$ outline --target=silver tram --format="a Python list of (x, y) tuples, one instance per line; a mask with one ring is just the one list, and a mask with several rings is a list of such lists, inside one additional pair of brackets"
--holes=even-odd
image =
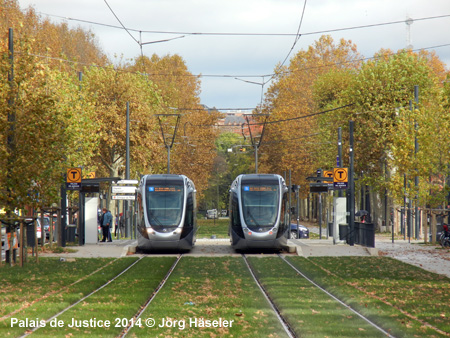
[(262, 249), (281, 249), (287, 246), (287, 242), (289, 226), (288, 204), (287, 197), (288, 188), (285, 183), (284, 179), (279, 175), (273, 174), (249, 174), (238, 176), (231, 185), (229, 209), (230, 213), (230, 221), (229, 230), (232, 247), (237, 250), (242, 250), (255, 248)]
[(164, 174), (160, 175), (146, 175), (141, 178), (136, 197), (137, 205), (138, 248), (144, 250), (158, 250), (162, 249), (189, 250), (194, 246), (197, 227), (196, 220), (196, 192), (194, 184), (189, 178), (183, 175), (177, 175)]

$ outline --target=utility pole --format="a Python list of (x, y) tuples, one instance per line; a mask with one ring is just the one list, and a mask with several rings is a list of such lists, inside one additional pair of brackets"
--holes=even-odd
[[(342, 168), (342, 129), (340, 126), (338, 129), (338, 153), (337, 166), (338, 168)], [(340, 188), (338, 191), (338, 197), (343, 197), (343, 192)]]
[[(15, 136), (15, 120), (14, 97), (13, 88), (14, 90), (14, 53), (13, 30), (12, 28), (9, 28), (8, 42), (9, 50), (10, 71), (8, 75), (8, 79), (10, 87), (10, 97), (8, 101), (9, 109), (8, 113), (7, 146), (8, 155), (7, 168), (7, 181), (10, 182), (11, 175), (12, 169), (12, 160), (14, 153), (15, 146), (14, 142)], [(15, 256), (14, 258), (14, 227), (11, 222), (8, 226), (10, 234), (9, 253), (9, 262), (12, 267)], [(7, 209), (7, 218), (9, 223), (12, 216), (12, 204)], [(7, 189), (10, 198), (11, 195), (12, 186), (8, 182)], [(10, 204), (11, 202), (7, 203)]]
[[(126, 162), (125, 179), (128, 180), (130, 179), (130, 113), (129, 102), (126, 102)], [(125, 214), (125, 237), (131, 236), (130, 222), (130, 218), (131, 214), (128, 209), (128, 201), (124, 199), (124, 209), (123, 207)]]
[(354, 134), (353, 136), (354, 128), (354, 121), (349, 121), (349, 147), (350, 145), (349, 154), (350, 163), (349, 172), (349, 185), (347, 193), (348, 194), (347, 199), (347, 203), (349, 214), (349, 218), (348, 222), (349, 226), (349, 245), (354, 246), (355, 236), (354, 230), (355, 230), (354, 224), (355, 210), (355, 201), (354, 197), (355, 193), (354, 178)]
[[(418, 199), (418, 194), (419, 178), (417, 174), (417, 168), (416, 166), (415, 175), (415, 188), (416, 192), (415, 199), (415, 238), (419, 240), (419, 220)], [(417, 155), (419, 148), (418, 140), (417, 135), (418, 128), (418, 124), (415, 120), (415, 158), (417, 158)], [(418, 109), (419, 97), (419, 86), (415, 85), (414, 87), (415, 109)]]

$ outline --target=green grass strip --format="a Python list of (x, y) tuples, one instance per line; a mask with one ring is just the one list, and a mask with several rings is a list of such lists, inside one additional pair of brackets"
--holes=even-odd
[(11, 267), (9, 265), (3, 266), (0, 270), (0, 302), (2, 305), (0, 308), (0, 318), (29, 305), (35, 301), (46, 295), (62, 288), (78, 280), (84, 276), (102, 267), (112, 259), (95, 259), (91, 260), (85, 259), (78, 259), (73, 262), (60, 262), (58, 258), (41, 258), (40, 263), (30, 262), (21, 267), (17, 266)]
[(262, 284), (283, 315), (288, 321), (298, 336), (305, 337), (385, 337), (382, 333), (329, 296), (302, 277), (278, 257), (249, 257), (249, 261)]
[(175, 257), (145, 257), (126, 272), (104, 288), (54, 319), (54, 323), (62, 323), (60, 327), (53, 327), (49, 324), (44, 328), (38, 330), (32, 335), (39, 337), (67, 336), (86, 337), (116, 337), (128, 325), (127, 321), (132, 318), (145, 303), (167, 272), (175, 260)]
[[(128, 337), (275, 337), (286, 337), (282, 327), (266, 300), (252, 278), (242, 258), (238, 257), (183, 257), (166, 283), (142, 316), (142, 327), (135, 326), (129, 333)], [(155, 327), (147, 327), (151, 322), (150, 318), (154, 320)], [(218, 327), (213, 327), (215, 320)]]
[[(56, 259), (49, 260), (47, 263), (54, 266), (61, 265), (65, 265), (62, 269), (65, 272), (57, 274), (61, 281), (54, 281), (58, 286), (52, 285), (51, 294), (47, 297), (43, 298), (10, 317), (0, 322), (0, 336), (17, 336), (36, 326), (32, 321), (37, 322), (50, 318), (88, 294), (103, 285), (138, 259), (137, 258), (109, 259), (94, 259), (78, 259), (73, 262), (60, 262)], [(99, 264), (106, 266), (92, 274), (92, 269), (85, 264), (91, 264), (95, 267), (100, 268)], [(43, 274), (38, 276), (44, 278)], [(17, 323), (12, 325), (16, 319)], [(61, 269), (57, 266), (56, 270)], [(43, 265), (42, 261), (39, 265)]]
[(345, 302), (396, 337), (450, 337), (450, 328), (448, 298), (450, 287), (450, 280), (444, 276), (431, 273), (411, 265), (386, 257), (314, 257), (307, 259), (300, 257), (289, 257), (288, 260), (296, 266), (311, 279)]
[(211, 236), (216, 236), (216, 238), (229, 238), (228, 231), (229, 219), (197, 219), (198, 230), (196, 236), (198, 239), (205, 238), (211, 238)]

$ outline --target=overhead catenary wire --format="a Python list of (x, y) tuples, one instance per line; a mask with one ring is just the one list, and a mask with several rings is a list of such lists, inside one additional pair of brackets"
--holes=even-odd
[[(106, 0), (103, 0), (118, 21), (121, 26), (107, 25), (109, 27), (124, 29), (140, 47), (142, 52), (142, 46), (146, 44), (169, 41), (185, 37), (183, 36), (143, 43), (142, 40), (138, 40), (129, 32), (132, 31), (143, 33), (158, 32), (170, 34), (203, 35), (247, 35), (247, 33), (232, 33), (188, 32), (178, 32), (156, 31), (137, 30), (126, 27), (121, 21)], [(301, 19), (296, 33), (280, 34), (288, 36), (295, 36), (295, 40), (291, 50), (293, 49), (300, 36), (340, 31), (345, 30), (375, 27), (386, 25), (405, 23), (405, 20), (401, 20), (388, 22), (356, 26), (304, 33), (300, 34), (301, 25), (304, 16), (307, 0), (305, 0)], [(151, 76), (192, 76), (200, 78), (214, 77), (215, 78), (230, 78), (245, 77), (249, 78), (254, 77), (258, 77), (263, 79), (261, 91), (261, 98), (263, 94), (264, 85), (272, 79), (276, 74), (272, 73), (261, 75), (250, 74), (246, 75), (216, 74), (182, 74), (160, 73), (147, 74)], [(282, 71), (280, 74), (285, 74), (304, 71), (315, 68), (329, 67), (334, 65), (338, 65), (375, 59), (377, 57), (368, 57), (337, 63), (331, 63), (326, 65)], [(426, 17), (413, 19), (417, 21), (440, 19), (450, 17), (450, 14)], [(450, 46), (450, 44), (442, 44), (435, 46), (415, 49), (412, 51), (418, 51), (441, 48)], [(251, 110), (259, 108), (255, 107), (253, 108), (215, 108), (215, 110)], [(277, 33), (248, 33), (250, 35), (281, 35)], [(80, 20), (65, 17), (42, 13), (42, 14), (56, 17), (68, 20)], [(265, 81), (265, 77), (270, 77), (269, 81)], [(290, 51), (284, 62), (285, 62), (291, 53)], [(101, 24), (90, 21), (91, 24)], [(392, 53), (391, 55), (395, 55), (399, 53)], [(240, 79), (238, 80), (245, 81)]]
[[(74, 18), (41, 12), (35, 12), (39, 14), (64, 20), (85, 23), (93, 25), (97, 25), (117, 29), (125, 29), (131, 32), (155, 34), (171, 34), (175, 35), (198, 36), (263, 36), (296, 37), (298, 33), (266, 33), (244, 32), (199, 32), (177, 31), (149, 30), (136, 29), (127, 27), (127, 28), (120, 26), (88, 20)], [(389, 25), (405, 24), (406, 20), (397, 20), (393, 21), (346, 27), (302, 33), (302, 36), (323, 34), (342, 31), (360, 29), (377, 27)], [(418, 18), (411, 18), (415, 21), (421, 21), (441, 19), (450, 17), (450, 14), (445, 14), (443, 15), (433, 16)]]
[[(304, 3), (302, 12), (299, 24), (295, 38), (294, 42), (288, 53), (283, 61), (278, 67), (278, 68), (282, 68), (288, 59), (295, 47), (301, 36), (300, 32), (302, 24), (304, 17), (307, 1), (308, 0), (304, 0)], [(269, 80), (270, 81), (274, 76), (273, 74)]]
[[(109, 24), (105, 24), (93, 21), (61, 16), (40, 12), (36, 12), (47, 16), (59, 18), (64, 20), (75, 21), (119, 29), (124, 29), (132, 37), (134, 41), (138, 43), (141, 49), (141, 55), (143, 55), (142, 50), (142, 46), (146, 44), (169, 41), (181, 38), (185, 35), (197, 36), (206, 35), (229, 36), (295, 36), (295, 40), (294, 45), (298, 41), (300, 29), (306, 5), (306, 0), (305, 0), (301, 20), (298, 28), (297, 33), (259, 33), (225, 32), (196, 32), (174, 31), (150, 30), (135, 29), (125, 27), (109, 5), (106, 0), (104, 0), (118, 21), (120, 22), (121, 26), (117, 26)], [(404, 24), (407, 20), (398, 20), (394, 21), (371, 24), (324, 30), (302, 33), (301, 36), (312, 35), (351, 30), (376, 27), (388, 25), (400, 24)], [(130, 33), (132, 31), (141, 33), (170, 34), (183, 34), (183, 36), (175, 37), (175, 38), (143, 43), (139, 41)], [(242, 75), (244, 74), (236, 75), (210, 74), (192, 75), (189, 76), (201, 77), (207, 77), (224, 78), (228, 77), (236, 79), (237, 78), (249, 78), (262, 77), (264, 84), (270, 81), (277, 74), (273, 73), (260, 75)], [(450, 14), (445, 14), (441, 15), (425, 17), (412, 19), (415, 21), (419, 21), (441, 19), (450, 17)], [(433, 49), (449, 46), (450, 44), (443, 44), (435, 46), (415, 49), (412, 51), (418, 51), (422, 50)], [(368, 60), (373, 58), (361, 58), (363, 59), (348, 61), (348, 63), (353, 62)], [(165, 76), (169, 74), (159, 73), (161, 74), (151, 74), (154, 76)], [(264, 81), (264, 77), (270, 77), (269, 81)], [(183, 76), (188, 76), (190, 75), (180, 75)]]
[[(189, 77), (205, 78), (209, 77), (216, 78), (231, 78), (236, 79), (237, 77), (248, 78), (255, 78), (268, 77), (274, 75), (274, 73), (266, 74), (262, 75), (252, 74), (243, 75), (243, 74), (184, 74), (162, 73), (147, 73), (146, 76), (166, 76)], [(323, 65), (296, 69), (282, 72), (285, 74), (311, 70), (352, 63), (363, 62), (363, 61), (374, 60), (401, 54), (406, 52), (407, 50), (403, 49), (386, 55), (367, 57), (341, 62), (331, 63)], [(110, 66), (103, 66), (92, 64), (84, 63), (77, 61), (69, 60), (61, 58), (48, 56), (49, 55), (41, 55), (37, 54), (16, 52), (18, 54), (22, 54), (64, 62), (83, 65), (86, 66), (102, 68), (110, 68)], [(449, 47), (450, 43), (443, 44), (409, 50), (412, 52), (417, 52), (436, 49), (440, 48)], [(131, 71), (118, 69), (113, 69), (117, 71), (134, 73), (138, 73), (142, 75), (142, 72)], [(254, 109), (256, 108), (242, 108), (243, 110)], [(230, 108), (238, 110), (239, 108)], [(225, 110), (223, 109), (215, 109), (218, 110)]]
[[(282, 72), (285, 74), (323, 68), (332, 66), (378, 59), (383, 58), (386, 56), (390, 57), (396, 55), (406, 52), (408, 50), (399, 50), (401, 51), (390, 53), (390, 54), (357, 59), (344, 62), (332, 63), (320, 66), (308, 67)], [(122, 69), (111, 69), (111, 65), (107, 66), (103, 66), (92, 64), (82, 63), (82, 62), (49, 56), (30, 53), (24, 53), (19, 51), (15, 54), (22, 54), (47, 59), (81, 65), (90, 67), (94, 67), (106, 69), (110, 69), (114, 71), (142, 74), (142, 72), (131, 71)], [(193, 74), (183, 74), (161, 73), (148, 73), (147, 76), (170, 76), (193, 77), (201, 78), (202, 77), (215, 77), (234, 78), (238, 76), (241, 77), (254, 77), (271, 76), (269, 75), (218, 75), (220, 74), (212, 75), (207, 75), (203, 74), (199, 75)], [(209, 110), (224, 111), (237, 110), (253, 110), (258, 108), (256, 107), (242, 107), (238, 108), (234, 107), (220, 108), (213, 107)], [(410, 51), (415, 52), (423, 51), (440, 48), (449, 47), (450, 43), (444, 44), (410, 50)], [(208, 110), (207, 108), (187, 107), (178, 107), (177, 110)]]
[[(252, 123), (246, 125), (250, 126), (269, 124), (273, 124), (285, 122), (302, 119), (311, 117), (323, 114), (341, 109), (350, 107), (354, 105), (354, 103), (353, 103), (345, 105), (315, 113), (313, 113), (306, 115), (299, 116), (291, 118), (273, 121), (268, 121), (257, 123)], [(186, 136), (186, 125), (189, 124), (193, 127), (221, 127), (228, 128), (233, 127), (237, 127), (239, 126), (219, 125), (206, 124), (204, 125), (195, 125), (188, 121), (184, 125), (184, 136)]]
[(128, 33), (133, 40), (140, 45), (140, 42), (130, 33), (129, 29), (126, 28), (123, 24), (119, 18), (115, 13), (114, 11), (108, 3), (107, 0), (104, 0), (105, 3), (114, 16), (120, 24), (124, 30)]

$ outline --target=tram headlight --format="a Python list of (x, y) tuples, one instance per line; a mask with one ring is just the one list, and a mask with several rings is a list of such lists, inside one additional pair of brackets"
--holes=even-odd
[(147, 232), (150, 236), (151, 235), (155, 234), (155, 231), (151, 228), (147, 228)]
[(172, 233), (175, 234), (179, 234), (183, 231), (182, 230), (181, 228), (176, 228), (178, 229), (174, 229), (176, 230)]

